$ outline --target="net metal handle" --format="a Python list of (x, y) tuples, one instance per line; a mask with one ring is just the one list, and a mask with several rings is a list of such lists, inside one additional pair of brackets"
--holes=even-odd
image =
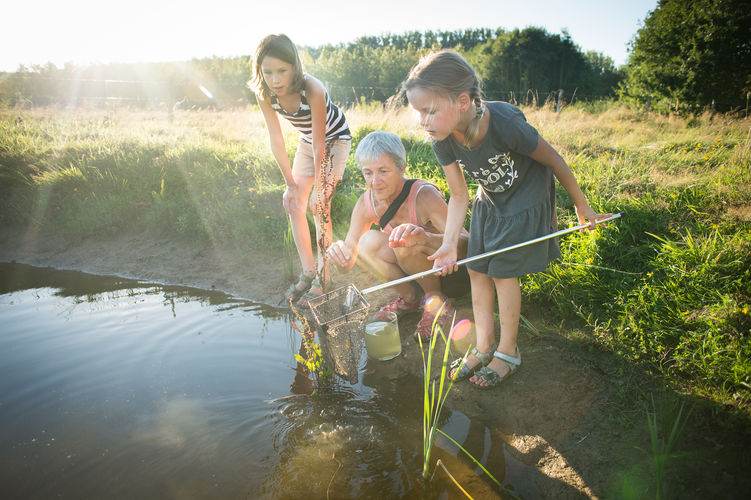
[[(491, 251), (457, 261), (457, 265), (461, 265), (529, 245), (543, 241), (589, 227), (591, 223), (586, 223), (561, 230), (556, 232), (507, 247), (500, 249)], [(428, 270), (411, 275), (365, 289), (359, 293), (366, 294), (433, 274), (441, 270), (438, 268), (433, 268)], [(624, 213), (617, 213), (608, 217), (596, 221), (595, 224), (601, 224), (618, 218), (624, 215)]]

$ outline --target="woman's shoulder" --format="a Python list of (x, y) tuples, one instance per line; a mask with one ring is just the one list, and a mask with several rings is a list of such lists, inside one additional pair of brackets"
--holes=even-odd
[(370, 195), (370, 191), (366, 189), (359, 197), (352, 210), (352, 220), (372, 221), (377, 219)]
[(421, 179), (416, 179), (415, 185), (411, 188), (416, 191), (415, 200), (416, 204), (420, 205), (445, 204), (445, 199), (442, 193), (434, 184), (429, 181)]
[(363, 211), (368, 209), (371, 204), (370, 192), (367, 188), (358, 198), (353, 209), (353, 212)]

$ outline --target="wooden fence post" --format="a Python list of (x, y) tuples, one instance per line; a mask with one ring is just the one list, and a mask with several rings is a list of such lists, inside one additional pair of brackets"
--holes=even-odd
[(563, 89), (559, 89), (558, 92), (557, 102), (556, 107), (556, 113), (558, 113), (560, 112), (563, 94)]

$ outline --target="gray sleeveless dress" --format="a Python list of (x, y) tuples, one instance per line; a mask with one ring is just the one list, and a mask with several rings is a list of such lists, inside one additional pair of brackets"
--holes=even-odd
[[(468, 257), (513, 245), (557, 231), (555, 192), (555, 179), (551, 170), (529, 156), (538, 146), (538, 133), (526, 120), (520, 109), (506, 102), (485, 102), (491, 117), (489, 129), (482, 143), (475, 148), (469, 149), (460, 144), (450, 135), (442, 141), (433, 141), (433, 149), (440, 164), (445, 166), (456, 162), (478, 185), (477, 194), (472, 206)], [(560, 256), (558, 237), (467, 264), (470, 269), (497, 278), (512, 278), (543, 271), (550, 262)]]

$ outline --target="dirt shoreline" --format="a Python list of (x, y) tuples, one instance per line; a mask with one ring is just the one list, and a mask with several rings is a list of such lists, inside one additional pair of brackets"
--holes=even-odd
[[(654, 478), (648, 465), (650, 444), (643, 407), (637, 400), (660, 385), (657, 381), (619, 362), (615, 356), (570, 339), (549, 326), (537, 334), (521, 331), (519, 343), (525, 365), (498, 390), (482, 391), (462, 382), (454, 386), (447, 406), (485, 424), (492, 434), (506, 442), (506, 481), (517, 485), (529, 480), (535, 483), (519, 490), (525, 498), (622, 498), (623, 484), (630, 484), (639, 499), (654, 493)], [(283, 281), (283, 262), (274, 252), (240, 252), (170, 240), (157, 240), (145, 234), (124, 234), (101, 240), (68, 241), (62, 238), (3, 228), (0, 232), (0, 262), (15, 262), (39, 266), (223, 291), (237, 297), (277, 306), (288, 284)], [(666, 471), (668, 498), (747, 498), (751, 490), (747, 448), (750, 443), (747, 429), (733, 431), (708, 426), (705, 417), (697, 414), (687, 428), (676, 449), (682, 454), (673, 460)], [(404, 336), (404, 355), (393, 361), (394, 369), (408, 376), (421, 376), (422, 367), (418, 347), (409, 335)], [(361, 289), (374, 283), (362, 271), (333, 278), (341, 283), (353, 283)], [(545, 324), (542, 314), (524, 310), (535, 324)], [(375, 306), (387, 299), (388, 292), (367, 297)], [(468, 297), (454, 304), (466, 312), (472, 308)], [(405, 330), (413, 328), (418, 318), (405, 319)], [(526, 479), (509, 477), (522, 469)], [(382, 382), (399, 384), (398, 380)]]

